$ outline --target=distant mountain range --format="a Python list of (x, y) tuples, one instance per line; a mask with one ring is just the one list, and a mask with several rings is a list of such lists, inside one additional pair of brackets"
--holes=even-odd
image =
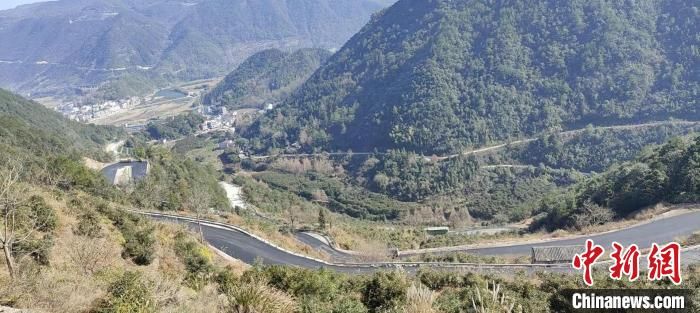
[(601, 125), (633, 123), (674, 118), (700, 120), (700, 6), (697, 1), (669, 0), (627, 1), (577, 0), (518, 0), (508, 1), (474, 0), (401, 0), (377, 16), (314, 74), (293, 96), (248, 131), (259, 147), (280, 148), (298, 142), (307, 149), (351, 149), (355, 151), (401, 148), (423, 153), (445, 154), (471, 147), (563, 129), (580, 128), (590, 123)]
[(141, 84), (145, 81), (155, 82), (196, 79), (226, 74), (253, 53), (269, 48), (294, 49), (302, 47), (339, 48), (370, 19), (371, 15), (389, 4), (387, 0), (152, 0), (62, 0), (21, 6), (15, 9), (0, 11), (0, 86), (23, 92), (55, 92), (78, 86), (96, 85), (108, 80), (121, 80)]
[(277, 49), (264, 50), (250, 57), (231, 73), (202, 99), (203, 104), (211, 106), (224, 106), (230, 109), (260, 107), (269, 103), (277, 103), (285, 99), (313, 74), (316, 69), (332, 55), (327, 49), (301, 49), (293, 53), (286, 53)]

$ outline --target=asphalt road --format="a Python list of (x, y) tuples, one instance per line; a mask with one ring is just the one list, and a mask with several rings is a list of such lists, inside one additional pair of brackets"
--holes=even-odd
[[(202, 223), (202, 231), (207, 242), (219, 250), (227, 254), (248, 264), (254, 264), (258, 263), (268, 265), (286, 265), (312, 269), (319, 269), (324, 268), (340, 272), (355, 273), (362, 273), (374, 271), (376, 267), (366, 266), (338, 266), (309, 258), (293, 254), (268, 244), (243, 232), (207, 223)], [(153, 219), (187, 225), (194, 231), (199, 231), (197, 223), (190, 221), (186, 221), (172, 217), (148, 215)]]
[(335, 249), (328, 245), (328, 243), (320, 240), (310, 234), (304, 232), (300, 232), (295, 234), (296, 239), (318, 251), (320, 251), (330, 256), (334, 262), (353, 262), (356, 258), (352, 255)]
[[(521, 244), (485, 247), (484, 248), (456, 247), (402, 251), (402, 256), (412, 256), (424, 254), (435, 254), (457, 252), (465, 252), (473, 254), (499, 256), (511, 255), (516, 256), (530, 255), (532, 247), (584, 245), (587, 239), (592, 239), (597, 244), (601, 245), (607, 249), (611, 247), (613, 242), (617, 242), (625, 246), (636, 244), (642, 249), (650, 248), (653, 243), (662, 244), (670, 242), (691, 234), (700, 230), (700, 211), (695, 211), (685, 214), (656, 220), (649, 223), (620, 230), (572, 239), (564, 239)], [(351, 259), (351, 255), (333, 249), (323, 242), (308, 234), (300, 233), (296, 238), (315, 249), (326, 252), (336, 260)]]
[[(253, 264), (257, 262), (270, 265), (287, 265), (313, 269), (325, 268), (336, 271), (351, 273), (363, 273), (375, 271), (384, 268), (396, 268), (397, 264), (380, 263), (376, 264), (349, 264), (331, 263), (295, 254), (267, 243), (249, 234), (221, 224), (207, 222), (202, 224), (202, 230), (206, 241), (213, 246), (227, 254), (248, 264)], [(580, 245), (589, 237), (608, 250), (613, 240), (624, 245), (636, 244), (642, 249), (650, 247), (652, 243), (665, 243), (700, 230), (700, 210), (689, 213), (658, 220), (643, 225), (584, 238), (555, 240), (555, 241), (494, 247), (458, 250), (483, 255), (530, 255), (532, 247), (547, 246)], [(566, 266), (534, 267), (527, 265), (510, 266), (482, 265), (471, 268), (483, 271), (490, 269), (497, 271), (508, 269), (563, 271), (569, 270)], [(173, 217), (148, 215), (157, 220), (186, 224), (196, 230), (197, 223)], [(314, 247), (319, 248), (322, 242), (309, 235), (301, 237), (302, 241)], [(429, 266), (446, 269), (458, 267), (445, 264), (434, 264)], [(340, 252), (334, 251), (340, 255), (330, 254), (334, 257), (344, 258), (348, 256)], [(459, 266), (460, 270), (470, 270), (470, 266)]]
[[(656, 220), (641, 225), (601, 234), (588, 236), (572, 239), (565, 239), (542, 242), (490, 247), (481, 248), (455, 247), (451, 248), (449, 252), (453, 252), (457, 251), (483, 255), (530, 255), (532, 247), (560, 246), (583, 245), (585, 244), (586, 239), (591, 239), (597, 244), (609, 249), (614, 241), (626, 246), (636, 244), (642, 249), (650, 248), (653, 243), (662, 244), (670, 242), (691, 234), (700, 230), (700, 211), (692, 211), (692, 212), (666, 218)], [(407, 255), (414, 255), (426, 253), (435, 253), (434, 249), (426, 249)]]

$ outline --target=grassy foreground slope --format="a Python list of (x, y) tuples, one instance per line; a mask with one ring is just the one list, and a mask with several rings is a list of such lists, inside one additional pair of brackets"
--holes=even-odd
[(217, 292), (212, 288), (204, 290), (206, 280), (218, 270), (223, 270), (222, 260), (202, 245), (185, 228), (157, 225), (124, 209), (131, 208), (134, 195), (126, 193), (108, 185), (102, 175), (83, 166), (81, 157), (101, 150), (101, 144), (121, 133), (110, 128), (73, 123), (35, 103), (1, 90), (0, 95), (0, 236), (0, 305), (50, 312), (210, 312), (217, 309)]

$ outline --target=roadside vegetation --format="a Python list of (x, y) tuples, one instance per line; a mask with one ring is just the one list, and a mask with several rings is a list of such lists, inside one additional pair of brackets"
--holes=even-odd
[(663, 145), (644, 152), (634, 160), (613, 166), (604, 173), (574, 186), (565, 193), (548, 197), (542, 201), (541, 209), (545, 216), (532, 225), (532, 229), (543, 228), (551, 230), (561, 228), (580, 229), (587, 226), (604, 224), (616, 219), (621, 219), (661, 202), (676, 203), (698, 203), (700, 199), (700, 137), (694, 136), (686, 138), (676, 138)]
[[(233, 173), (233, 182), (243, 188), (244, 196), (261, 212), (275, 218), (281, 229), (310, 229), (330, 235), (341, 248), (364, 251), (385, 259), (388, 249), (414, 249), (490, 242), (505, 238), (516, 240), (574, 233), (601, 228), (602, 224), (636, 217), (618, 214), (601, 203), (594, 208), (582, 201), (576, 212), (588, 211), (591, 217), (579, 217), (580, 225), (573, 227), (546, 220), (559, 212), (551, 208), (552, 203), (559, 205), (563, 196), (606, 175), (595, 173), (599, 169), (633, 160), (637, 154), (652, 152), (655, 143), (664, 142), (678, 134), (690, 134), (686, 138), (692, 138), (695, 126), (671, 124), (634, 129), (588, 130), (566, 136), (548, 135), (525, 145), (509, 146), (486, 153), (442, 161), (426, 159), (417, 154), (403, 151), (393, 151), (368, 155), (321, 155), (296, 157), (282, 157), (260, 160), (242, 159), (222, 160), (229, 173)], [(514, 226), (520, 227), (531, 225), (530, 233), (512, 232), (494, 236), (454, 234), (443, 236), (427, 236), (421, 228), (431, 226), (446, 226), (457, 229), (491, 226)], [(317, 219), (319, 209), (330, 213), (332, 227), (319, 229)], [(651, 206), (663, 201), (676, 202), (665, 199), (657, 199), (646, 204)], [(626, 151), (620, 154), (606, 154), (601, 150)]]
[(521, 147), (515, 147), (505, 153), (510, 153), (510, 157), (524, 164), (543, 165), (547, 167), (561, 169), (573, 169), (585, 173), (602, 172), (619, 162), (634, 160), (639, 153), (650, 146), (663, 144), (675, 137), (684, 136), (691, 134), (700, 130), (700, 124), (696, 125), (665, 125), (641, 128), (636, 130), (599, 130), (589, 125), (581, 134), (568, 138), (555, 134), (541, 136), (538, 140)]
[(166, 120), (149, 122), (146, 128), (145, 132), (151, 139), (158, 140), (170, 140), (177, 139), (195, 134), (199, 130), (199, 126), (205, 121), (204, 117), (195, 113), (187, 113), (164, 119)]
[(187, 210), (194, 212), (200, 209), (206, 210), (213, 209), (217, 211), (231, 211), (230, 206), (225, 194), (218, 184), (220, 176), (210, 164), (202, 164), (191, 159), (157, 146), (149, 146), (144, 149), (137, 148), (138, 153), (150, 162), (151, 172), (147, 178), (136, 184), (131, 194), (135, 201), (136, 205), (143, 209), (170, 211)]

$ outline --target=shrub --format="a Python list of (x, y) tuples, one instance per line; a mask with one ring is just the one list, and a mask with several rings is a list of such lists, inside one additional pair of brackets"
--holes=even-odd
[(333, 306), (331, 313), (364, 313), (368, 312), (366, 307), (359, 301), (354, 299), (344, 298)]
[(88, 237), (91, 238), (97, 238), (101, 236), (102, 229), (99, 215), (94, 211), (91, 210), (87, 212), (80, 215), (78, 224), (74, 227), (73, 232), (75, 235)]
[(238, 284), (239, 280), (234, 272), (229, 268), (225, 268), (218, 273), (214, 278), (215, 281), (218, 285), (218, 289), (220, 293), (224, 294), (228, 294)]
[(85, 275), (92, 275), (102, 270), (111, 264), (112, 260), (112, 257), (110, 249), (110, 242), (104, 238), (99, 238), (95, 239), (80, 237), (73, 237), (71, 241), (68, 244), (69, 250), (68, 257), (76, 268)]
[(463, 285), (461, 277), (453, 273), (444, 272), (440, 272), (432, 270), (421, 270), (417, 276), (421, 283), (425, 285), (434, 290), (438, 290), (449, 287), (452, 288), (457, 288)]
[(273, 266), (265, 269), (265, 273), (269, 283), (272, 286), (290, 293), (298, 297), (314, 297), (322, 299), (325, 301), (331, 301), (338, 292), (339, 276), (331, 271), (325, 270), (314, 271), (310, 270), (277, 266)]
[(175, 252), (185, 265), (186, 269), (188, 273), (185, 279), (187, 285), (196, 290), (200, 290), (210, 279), (214, 269), (211, 261), (211, 257), (206, 247), (192, 240), (184, 233), (178, 233), (175, 238)]
[(404, 302), (406, 298), (406, 292), (408, 288), (408, 283), (405, 274), (398, 272), (379, 272), (374, 274), (373, 278), (368, 282), (363, 291), (362, 297), (362, 301), (369, 310), (369, 312), (379, 312), (393, 308)]
[(99, 211), (112, 221), (115, 226), (119, 229), (122, 234), (124, 241), (123, 245), (124, 249), (122, 253), (123, 258), (132, 260), (136, 265), (149, 265), (155, 257), (155, 246), (156, 242), (153, 225), (142, 217), (117, 209), (115, 209), (105, 205), (96, 207)]
[(50, 251), (54, 244), (53, 236), (49, 234), (44, 234), (44, 236), (40, 238), (28, 238), (17, 243), (12, 248), (13, 252), (18, 260), (23, 256), (28, 256), (36, 262), (41, 265), (47, 266), (50, 265)]
[(12, 247), (13, 252), (18, 260), (24, 257), (29, 257), (41, 265), (49, 265), (50, 261), (49, 258), (50, 250), (53, 246), (54, 237), (53, 232), (56, 228), (58, 223), (58, 219), (54, 210), (48, 206), (42, 197), (38, 196), (31, 196), (25, 205), (26, 210), (22, 210), (17, 216), (15, 223), (24, 230), (23, 234), (24, 238), (16, 241)]
[(37, 223), (37, 230), (43, 232), (51, 232), (55, 230), (58, 224), (58, 219), (56, 214), (54, 210), (46, 204), (45, 200), (41, 196), (34, 196), (30, 197), (28, 204), (34, 218)]
[(143, 279), (142, 275), (138, 272), (127, 271), (121, 275), (109, 286), (108, 294), (93, 312), (98, 313), (145, 313), (156, 312), (155, 303), (153, 299), (152, 293), (147, 282)]
[(136, 265), (148, 265), (155, 259), (155, 246), (156, 240), (154, 234), (154, 228), (150, 225), (137, 225), (130, 221), (121, 226), (120, 228), (125, 241), (122, 256), (123, 258), (132, 260)]

